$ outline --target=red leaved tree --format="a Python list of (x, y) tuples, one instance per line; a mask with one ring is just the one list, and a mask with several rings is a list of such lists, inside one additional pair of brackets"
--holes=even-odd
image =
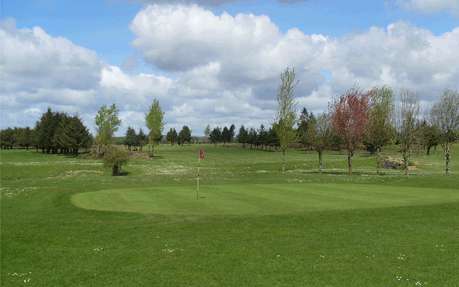
[(364, 92), (358, 89), (355, 88), (348, 90), (331, 104), (331, 118), (333, 127), (335, 131), (342, 139), (348, 154), (348, 167), (349, 175), (352, 175), (352, 159), (354, 152), (361, 144), (363, 140), (365, 132), (365, 128), (368, 120), (369, 98), (370, 92)]

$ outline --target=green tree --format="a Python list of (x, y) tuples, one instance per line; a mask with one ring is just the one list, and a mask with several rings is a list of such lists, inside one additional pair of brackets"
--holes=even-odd
[(182, 145), (186, 143), (190, 143), (191, 141), (191, 130), (187, 125), (183, 126), (180, 132), (179, 131), (178, 140), (179, 144)]
[(426, 155), (430, 155), (430, 150), (434, 147), (435, 147), (441, 143), (441, 133), (439, 128), (435, 125), (430, 123), (426, 120), (423, 120), (419, 127), (420, 138), (420, 142), (422, 146), (426, 152)]
[(172, 145), (175, 145), (173, 144), (177, 143), (178, 137), (178, 135), (175, 129), (176, 128), (170, 128), (170, 129), (166, 136), (166, 140)]
[(128, 127), (126, 133), (124, 141), (124, 144), (129, 147), (128, 148), (130, 151), (132, 146), (135, 146), (138, 141), (138, 137), (134, 128)]
[(380, 153), (383, 147), (391, 142), (394, 137), (395, 131), (392, 122), (394, 109), (393, 98), (393, 91), (388, 87), (374, 88), (369, 94), (369, 102), (368, 121), (366, 127), (364, 139), (364, 144), (371, 153), (376, 154), (377, 162), (377, 171), (379, 174), (381, 160), (380, 157)]
[(115, 104), (113, 104), (109, 107), (103, 105), (99, 110), (95, 118), (96, 130), (97, 130), (96, 141), (97, 147), (98, 145), (97, 153), (99, 156), (102, 152), (102, 150), (112, 144), (114, 133), (118, 130), (120, 125), (121, 125), (121, 121), (118, 116), (119, 111)]
[(126, 151), (116, 147), (112, 146), (108, 148), (107, 148), (104, 154), (103, 161), (104, 159), (104, 166), (111, 169), (112, 173), (113, 176), (117, 176), (122, 174), (122, 165), (126, 164), (128, 162), (129, 156), (128, 158), (128, 153)]
[(147, 137), (143, 131), (144, 130), (140, 129), (138, 134), (137, 137), (137, 141), (136, 141), (139, 148), (142, 152), (143, 146), (148, 142), (148, 138)]
[(296, 139), (296, 133), (294, 129), (294, 125), (296, 120), (295, 110), (296, 106), (294, 96), (294, 90), (297, 83), (295, 79), (295, 70), (287, 68), (281, 75), (281, 84), (277, 96), (278, 109), (277, 112), (276, 123), (274, 126), (279, 139), (280, 146), (282, 153), (282, 172), (285, 172), (286, 160), (286, 152), (289, 145), (291, 143)]
[(148, 140), (150, 148), (151, 156), (155, 155), (154, 154), (154, 147), (159, 144), (162, 137), (162, 132), (164, 127), (164, 123), (163, 119), (164, 117), (164, 113), (161, 108), (158, 100), (154, 99), (149, 111), (146, 117), (146, 124), (149, 130)]
[(298, 123), (297, 134), (298, 138), (303, 146), (307, 148), (311, 147), (311, 142), (308, 136), (309, 124), (310, 126), (311, 122), (315, 120), (313, 113), (308, 113), (307, 109), (305, 108), (304, 107), (300, 115)]
[(245, 147), (248, 142), (248, 133), (244, 126), (242, 125), (239, 130), (237, 138), (238, 143), (240, 143), (243, 145), (244, 149)]
[(221, 142), (222, 134), (221, 129), (219, 127), (215, 127), (210, 134), (209, 137), (211, 143), (216, 144), (220, 142)]

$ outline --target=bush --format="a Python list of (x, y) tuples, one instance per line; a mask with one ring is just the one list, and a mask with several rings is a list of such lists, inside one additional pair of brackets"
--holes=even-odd
[(122, 149), (114, 147), (110, 147), (105, 150), (104, 157), (104, 164), (107, 168), (111, 168), (112, 172), (112, 175), (115, 176), (122, 175), (122, 168), (121, 170), (122, 165), (127, 163), (129, 156), (128, 152)]

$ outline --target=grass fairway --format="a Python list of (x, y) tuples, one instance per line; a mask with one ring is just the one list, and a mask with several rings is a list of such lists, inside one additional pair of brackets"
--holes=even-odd
[[(194, 190), (198, 146), (173, 147), (160, 146), (157, 157), (151, 160), (132, 160), (126, 168), (128, 176), (112, 177), (99, 161), (17, 150), (0, 152), (1, 196), (1, 286), (353, 286), (459, 286), (459, 206), (458, 145), (453, 149), (452, 176), (442, 176), (442, 155), (439, 150), (429, 156), (415, 155), (416, 168), (408, 178), (395, 169), (376, 176), (375, 158), (363, 153), (355, 156), (355, 175), (350, 177), (345, 174), (346, 158), (344, 154), (328, 153), (325, 157), (326, 171), (322, 174), (316, 172), (317, 158), (315, 153), (289, 151), (287, 171), (283, 176), (280, 171), (280, 153), (246, 150), (234, 147), (206, 146), (206, 160), (201, 163), (202, 186), (201, 198), (196, 201)], [(388, 149), (387, 153), (396, 155), (395, 151)]]
[(261, 215), (297, 213), (317, 211), (374, 208), (417, 205), (426, 205), (459, 201), (459, 192), (455, 189), (441, 189), (417, 187), (403, 187), (361, 184), (249, 184), (241, 185), (230, 184), (205, 186), (200, 188), (199, 200), (196, 200), (195, 189), (190, 187), (172, 186), (158, 188), (116, 189), (74, 194), (71, 201), (78, 207), (97, 210), (147, 213), (169, 215)]

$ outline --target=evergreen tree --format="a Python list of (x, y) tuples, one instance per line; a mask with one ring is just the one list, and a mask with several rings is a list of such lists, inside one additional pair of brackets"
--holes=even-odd
[(191, 131), (189, 127), (185, 125), (185, 127), (184, 125), (179, 133), (178, 138), (178, 142), (181, 146), (182, 145), (186, 143), (190, 143), (191, 141)]
[(242, 125), (239, 130), (239, 132), (237, 138), (238, 143), (240, 143), (245, 147), (248, 142), (248, 133), (244, 126)]
[(173, 144), (177, 143), (178, 137), (177, 133), (175, 129), (176, 128), (170, 128), (170, 129), (166, 136), (167, 141), (172, 145), (175, 145)]
[(210, 134), (209, 138), (211, 143), (216, 144), (220, 142), (221, 142), (222, 134), (221, 129), (219, 127), (215, 127)]
[(131, 147), (136, 145), (138, 141), (138, 137), (135, 130), (133, 128), (129, 127), (128, 126), (125, 137), (124, 142), (125, 145), (128, 146), (128, 149), (131, 150)]

